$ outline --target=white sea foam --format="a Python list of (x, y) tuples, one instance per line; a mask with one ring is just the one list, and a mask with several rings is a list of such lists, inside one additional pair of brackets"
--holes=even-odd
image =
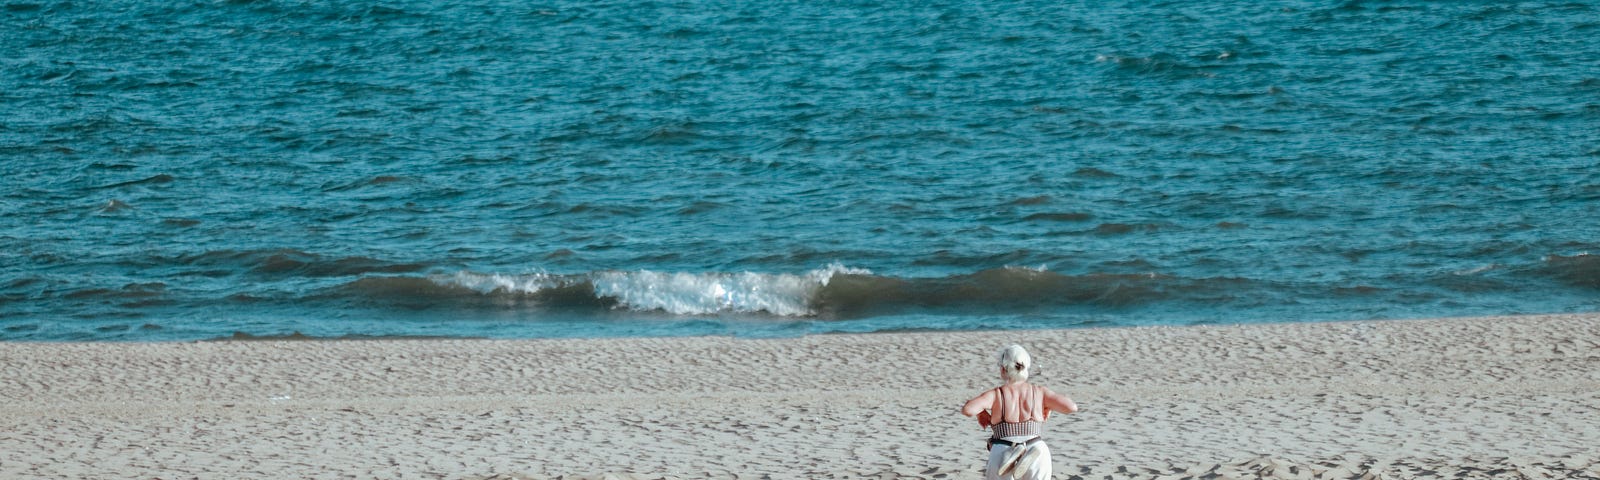
[(804, 316), (816, 314), (810, 307), (811, 300), (819, 289), (826, 286), (834, 274), (866, 274), (871, 272), (837, 265), (830, 266), (802, 274), (724, 273), (695, 273), (642, 271), (597, 273), (592, 279), (596, 295), (615, 299), (625, 308), (636, 310), (659, 310), (679, 315), (709, 314), (721, 312), (754, 313), (761, 312), (782, 316)]
[(1491, 263), (1491, 264), (1481, 266), (1452, 272), (1456, 275), (1461, 276), (1469, 276), (1501, 268), (1498, 264)]
[(466, 272), (432, 277), (435, 283), (469, 289), (484, 294), (509, 294), (532, 295), (548, 289), (569, 286), (583, 282), (591, 284), (595, 298), (616, 299), (619, 308), (643, 311), (661, 311), (678, 315), (700, 315), (726, 312), (743, 313), (765, 313), (782, 316), (806, 316), (815, 314), (810, 305), (818, 290), (827, 285), (835, 274), (871, 274), (868, 270), (851, 268), (835, 264), (801, 274), (787, 274), (707, 272), (703, 273), (643, 271), (608, 271), (566, 276), (541, 273), (518, 275)]
[(561, 285), (561, 278), (552, 275), (541, 273), (522, 275), (488, 274), (461, 271), (453, 275), (433, 277), (434, 283), (462, 287), (486, 294), (500, 292), (522, 294), (533, 294), (545, 289)]

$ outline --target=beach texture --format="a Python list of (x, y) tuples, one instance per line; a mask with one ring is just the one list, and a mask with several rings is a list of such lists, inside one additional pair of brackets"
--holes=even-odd
[(1082, 412), (1053, 418), (1046, 427), (1058, 478), (1600, 478), (1600, 315), (1560, 315), (1399, 321), (1023, 331), (825, 335), (769, 340), (713, 337), (543, 340), (232, 341), (192, 343), (0, 343), (0, 478), (976, 478), (981, 476), (984, 432), (956, 411), (962, 401), (997, 383), (992, 354), (1013, 342), (1029, 347), (1040, 370), (1034, 380), (1075, 398)]

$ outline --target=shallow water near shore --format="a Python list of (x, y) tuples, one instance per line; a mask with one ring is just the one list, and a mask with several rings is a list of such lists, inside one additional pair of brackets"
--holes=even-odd
[(1600, 231), (1593, 226), (1600, 195), (1600, 8), (1588, 3), (1299, 2), (1258, 4), (879, 2), (631, 3), (397, 2), (361, 6), (259, 0), (174, 4), (143, 2), (13, 2), (1, 8), (0, 130), (0, 340), (184, 340), (246, 336), (377, 337), (391, 336), (554, 337), (686, 335), (790, 336), (832, 332), (1105, 326), (1459, 316), (1600, 311)]

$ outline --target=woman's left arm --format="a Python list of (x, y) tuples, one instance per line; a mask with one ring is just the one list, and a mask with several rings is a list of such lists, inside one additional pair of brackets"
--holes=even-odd
[(994, 392), (996, 391), (991, 389), (980, 395), (966, 402), (961, 409), (961, 413), (966, 416), (971, 417), (976, 416), (981, 428), (989, 428), (992, 424), (992, 419), (988, 410), (994, 403)]
[(975, 416), (988, 410), (994, 403), (994, 390), (991, 389), (967, 401), (960, 410), (962, 414), (969, 417)]

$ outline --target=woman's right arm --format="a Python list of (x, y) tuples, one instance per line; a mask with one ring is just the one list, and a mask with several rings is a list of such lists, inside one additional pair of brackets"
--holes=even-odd
[(1078, 411), (1078, 407), (1076, 403), (1068, 397), (1045, 388), (1043, 402), (1045, 406), (1049, 411), (1060, 412), (1066, 414), (1074, 413)]

